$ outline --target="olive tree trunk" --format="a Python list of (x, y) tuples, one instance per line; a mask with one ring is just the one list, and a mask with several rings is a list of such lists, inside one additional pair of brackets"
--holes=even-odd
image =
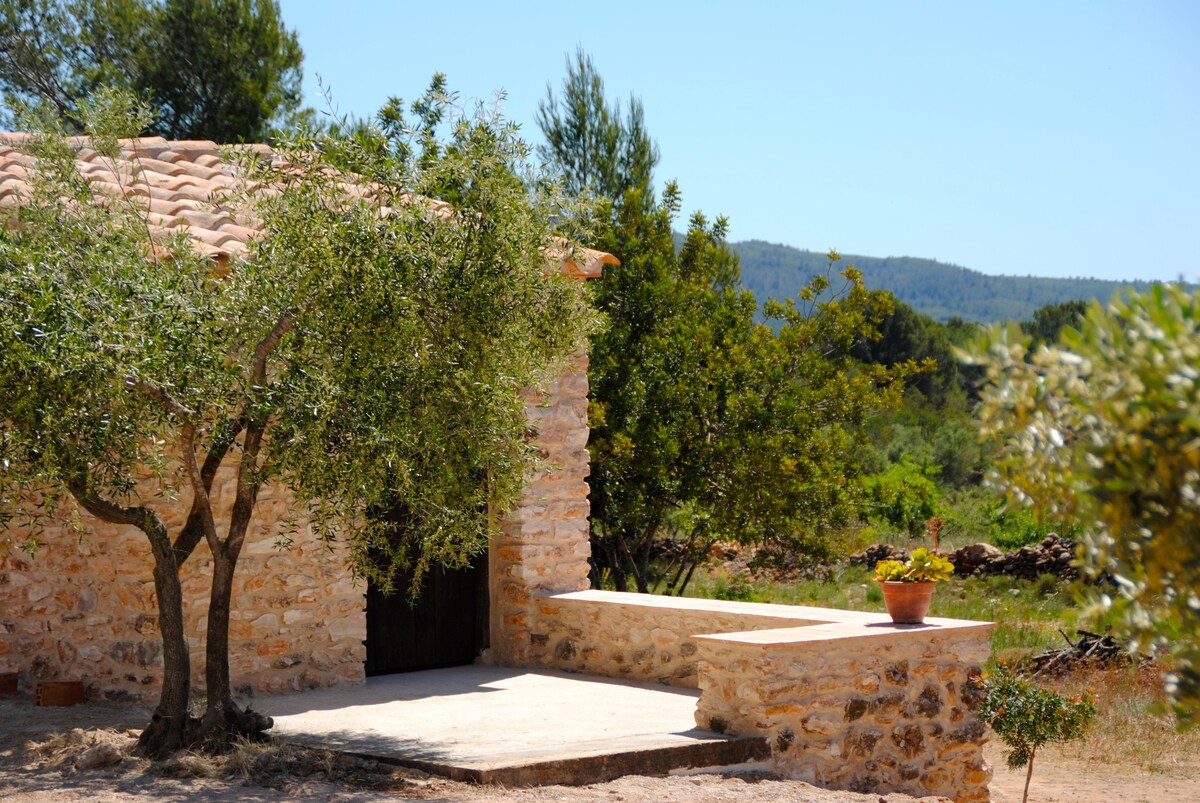
[(157, 534), (147, 533), (150, 539), (155, 563), (153, 571), (163, 649), (163, 682), (159, 700), (149, 723), (143, 731), (137, 745), (138, 752), (149, 757), (160, 758), (179, 750), (189, 743), (190, 722), (188, 712), (190, 692), (190, 660), (184, 629), (182, 590), (175, 553), (164, 531)]

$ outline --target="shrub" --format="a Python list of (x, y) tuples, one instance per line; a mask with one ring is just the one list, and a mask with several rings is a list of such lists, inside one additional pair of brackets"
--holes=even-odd
[(1005, 758), (1011, 768), (1028, 767), (1022, 803), (1028, 800), (1028, 790), (1037, 748), (1045, 744), (1070, 741), (1083, 735), (1095, 714), (1095, 706), (1092, 698), (1079, 695), (1067, 698), (1017, 677), (1006, 670), (1002, 669), (993, 676), (985, 679), (983, 686), (984, 698), (978, 709), (979, 717), (990, 726), (1011, 751)]
[(712, 594), (715, 599), (731, 601), (755, 601), (756, 596), (753, 587), (747, 578), (741, 574), (736, 574), (727, 579), (723, 578), (718, 579), (713, 590)]
[(1078, 524), (1046, 521), (1040, 523), (1031, 512), (1023, 509), (1005, 509), (1002, 505), (998, 504), (993, 507), (991, 518), (992, 541), (999, 547), (1009, 550), (1014, 550), (1041, 542), (1047, 536), (1053, 534), (1072, 539), (1077, 538), (1082, 528)]
[(928, 520), (936, 515), (939, 498), (937, 486), (929, 475), (937, 472), (937, 466), (930, 469), (920, 467), (907, 460), (890, 466), (885, 472), (867, 478), (864, 483), (871, 516), (913, 536), (923, 533)]

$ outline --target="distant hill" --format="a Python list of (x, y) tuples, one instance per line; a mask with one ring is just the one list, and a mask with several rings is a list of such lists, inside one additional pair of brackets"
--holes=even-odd
[[(1060, 303), (1076, 299), (1108, 301), (1117, 290), (1128, 287), (1145, 290), (1151, 285), (1146, 282), (1121, 282), (1081, 278), (1046, 278), (1027, 276), (992, 276), (955, 265), (914, 257), (874, 257), (843, 255), (843, 262), (852, 264), (861, 271), (867, 288), (887, 290), (919, 312), (943, 321), (956, 315), (968, 321), (984, 323), (1030, 319), (1034, 310), (1049, 303)], [(826, 254), (755, 240), (729, 244), (731, 249), (740, 256), (743, 285), (753, 291), (758, 299), (794, 297), (813, 274), (826, 272), (828, 263)]]

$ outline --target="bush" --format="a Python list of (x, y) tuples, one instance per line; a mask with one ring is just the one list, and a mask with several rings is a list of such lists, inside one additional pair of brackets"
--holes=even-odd
[(718, 579), (712, 592), (713, 598), (721, 600), (734, 601), (755, 601), (756, 597), (753, 587), (745, 575), (737, 574), (726, 579), (722, 577)]
[(1005, 757), (1009, 767), (1018, 768), (1028, 765), (1023, 802), (1028, 800), (1028, 790), (1037, 748), (1045, 744), (1070, 741), (1083, 735), (1095, 714), (1095, 705), (1090, 697), (1077, 696), (1067, 698), (1023, 680), (1002, 668), (992, 677), (985, 679), (983, 686), (984, 698), (978, 709), (979, 716), (1012, 751)]
[(1036, 595), (1044, 597), (1056, 593), (1060, 587), (1060, 580), (1056, 575), (1047, 573), (1039, 575), (1034, 583), (1033, 590)]
[(884, 472), (867, 478), (864, 483), (871, 518), (888, 524), (913, 536), (923, 533), (926, 528), (926, 522), (937, 514), (939, 495), (937, 487), (930, 475), (936, 475), (937, 468), (921, 468), (907, 459), (891, 466)]
[(1050, 534), (1073, 539), (1079, 535), (1081, 528), (1078, 524), (1046, 521), (1040, 523), (1032, 513), (1023, 509), (1007, 510), (997, 503), (993, 508), (991, 518), (992, 542), (1003, 549), (1012, 550), (1039, 543)]

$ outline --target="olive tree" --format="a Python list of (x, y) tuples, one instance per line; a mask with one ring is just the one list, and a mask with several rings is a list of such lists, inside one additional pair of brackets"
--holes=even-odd
[(1081, 560), (1090, 576), (1112, 575), (1116, 586), (1095, 589), (1095, 610), (1118, 614), (1131, 648), (1171, 652), (1178, 666), (1167, 682), (1182, 724), (1193, 723), (1200, 705), (1200, 529), (1200, 294), (1175, 286), (1157, 286), (1145, 294), (1128, 294), (1105, 308), (1093, 302), (1077, 329), (1065, 328), (1056, 342), (1030, 351), (1030, 340), (1014, 325), (989, 331), (977, 348), (976, 358), (987, 366), (989, 383), (979, 408), (984, 432), (1002, 444), (994, 478), (1013, 498), (1049, 517), (1073, 519), (1083, 525)]
[[(484, 114), (466, 115), (435, 94), (417, 108), (445, 123), (424, 128), (408, 159), (389, 152), (342, 152), (354, 146), (328, 137), (295, 142), (268, 160), (253, 151), (240, 151), (243, 190), (224, 201), (262, 225), (248, 260), (223, 268), (196, 255), (186, 239), (156, 240), (132, 194), (105, 194), (77, 173), (73, 142), (51, 131), (25, 144), (37, 159), (30, 175), (32, 190), (0, 230), (0, 513), (36, 527), (73, 501), (100, 520), (140, 528), (152, 554), (164, 658), (163, 693), (139, 748), (152, 756), (235, 733), (257, 732), (270, 724), (237, 706), (230, 691), (228, 643), (232, 582), (260, 491), (269, 482), (289, 486), (299, 511), (323, 538), (345, 540), (354, 569), (390, 589), (398, 567), (411, 566), (418, 576), (431, 564), (461, 564), (482, 550), (500, 512), (515, 503), (531, 454), (519, 392), (582, 345), (591, 320), (575, 282), (543, 269), (551, 239), (548, 208), (521, 180), (527, 149), (505, 121)], [(206, 713), (189, 719), (189, 657), (184, 634), (179, 568), (204, 543), (214, 559), (206, 643)], [(117, 165), (129, 118), (118, 95), (84, 107), (92, 146)], [(236, 466), (236, 494), (228, 510), (208, 495), (221, 465)], [(167, 531), (161, 498), (188, 500), (186, 523), (176, 532)], [(371, 514), (397, 504), (406, 511), (402, 529)], [(352, 162), (370, 167), (370, 184), (337, 167)]]

